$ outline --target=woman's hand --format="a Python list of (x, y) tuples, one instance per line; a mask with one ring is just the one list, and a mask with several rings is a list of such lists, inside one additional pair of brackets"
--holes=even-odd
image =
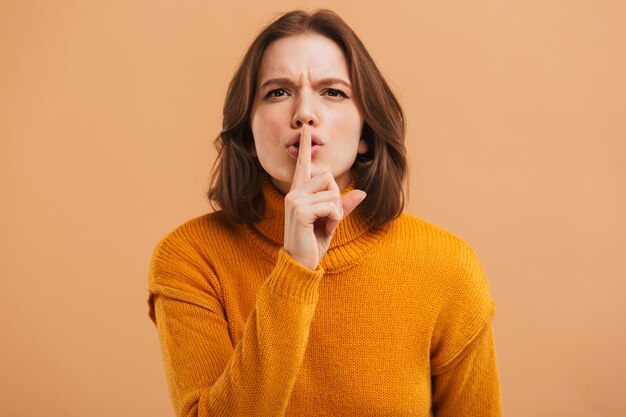
[(308, 126), (304, 125), (301, 133), (298, 157), (290, 191), (285, 197), (285, 225), (284, 248), (295, 261), (310, 269), (315, 270), (321, 259), (328, 249), (335, 230), (341, 221), (364, 200), (366, 193), (360, 190), (353, 190), (342, 197), (334, 178), (330, 172), (325, 172), (311, 178), (311, 136)]

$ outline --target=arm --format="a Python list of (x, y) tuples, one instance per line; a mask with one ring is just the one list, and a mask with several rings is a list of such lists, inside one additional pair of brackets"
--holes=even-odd
[[(281, 250), (275, 267), (257, 294), (256, 304), (247, 321), (242, 339), (233, 347), (229, 335), (228, 326), (216, 294), (203, 294), (169, 286), (162, 285), (163, 277), (153, 277), (150, 287), (155, 319), (158, 330), (169, 389), (177, 416), (280, 416), (284, 414), (306, 349), (311, 321), (316, 307), (322, 271), (312, 271), (294, 262), (285, 251)], [(181, 275), (191, 275), (189, 268), (181, 269)], [(158, 274), (158, 268), (153, 268), (153, 274)]]
[(463, 352), (451, 362), (448, 366), (432, 376), (433, 406), (434, 416), (439, 417), (457, 416), (472, 417), (502, 417), (500, 390), (492, 326), (489, 322)]
[(310, 177), (311, 153), (311, 136), (306, 124), (301, 133), (299, 155), (290, 192), (285, 198), (285, 246), (280, 251), (275, 267), (257, 293), (255, 306), (247, 320), (242, 339), (233, 347), (228, 330), (228, 324), (222, 308), (220, 285), (200, 248), (188, 248), (203, 232), (189, 239), (189, 230), (173, 235), (160, 246), (153, 259), (151, 284), (151, 315), (158, 327), (171, 397), (178, 416), (283, 416), (307, 347), (310, 327), (319, 296), (319, 287), (323, 273), (317, 266), (329, 245), (336, 227), (366, 196), (362, 191), (354, 190), (342, 196), (330, 172)]

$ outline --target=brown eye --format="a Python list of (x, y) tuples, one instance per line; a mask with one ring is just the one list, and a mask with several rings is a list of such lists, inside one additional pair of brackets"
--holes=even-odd
[(286, 90), (281, 88), (282, 89), (278, 89), (272, 90), (266, 94), (265, 98), (280, 97), (284, 96), (288, 93), (287, 92)]
[(330, 88), (332, 89), (327, 89), (326, 92), (329, 96), (334, 97), (338, 97), (349, 98), (344, 92), (338, 89), (336, 89)]

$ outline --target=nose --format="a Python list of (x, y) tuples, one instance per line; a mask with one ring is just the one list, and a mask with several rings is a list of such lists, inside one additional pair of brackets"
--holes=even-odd
[(307, 97), (301, 96), (295, 103), (295, 107), (291, 125), (295, 129), (299, 129), (305, 124), (312, 126), (318, 126), (318, 118), (314, 109), (313, 108), (313, 100)]

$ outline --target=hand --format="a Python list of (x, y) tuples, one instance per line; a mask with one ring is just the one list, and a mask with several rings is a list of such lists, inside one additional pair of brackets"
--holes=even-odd
[(285, 197), (285, 225), (284, 248), (295, 261), (310, 269), (315, 270), (321, 259), (328, 249), (334, 233), (341, 220), (347, 216), (364, 200), (366, 193), (360, 190), (353, 190), (342, 197), (334, 178), (330, 172), (321, 173), (311, 178), (311, 136), (308, 125), (304, 125), (301, 133), (298, 157), (290, 191)]

